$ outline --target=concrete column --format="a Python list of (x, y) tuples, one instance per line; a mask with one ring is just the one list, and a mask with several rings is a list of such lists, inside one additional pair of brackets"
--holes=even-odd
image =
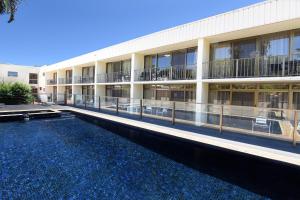
[(135, 74), (135, 70), (142, 70), (144, 67), (144, 55), (140, 54), (132, 54), (131, 63), (131, 78), (130, 87), (130, 98), (139, 98), (139, 99), (143, 97), (143, 85), (139, 84), (135, 84), (134, 79)]
[(207, 110), (207, 106), (202, 104), (207, 104), (208, 102), (208, 83), (203, 83), (202, 76), (206, 69), (204, 67), (203, 63), (209, 61), (209, 56), (210, 46), (208, 41), (202, 38), (198, 40), (198, 48), (197, 69), (197, 75), (196, 96), (196, 104), (197, 102), (196, 109), (196, 113), (197, 111), (196, 118), (196, 125), (200, 125), (207, 122), (207, 118), (205, 114), (203, 112), (201, 115), (201, 111)]

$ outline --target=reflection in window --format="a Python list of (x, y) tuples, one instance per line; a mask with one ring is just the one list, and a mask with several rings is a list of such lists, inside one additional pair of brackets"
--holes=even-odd
[(183, 68), (185, 66), (186, 60), (185, 60), (186, 58), (185, 51), (175, 51), (177, 52), (173, 52), (172, 55), (172, 66), (180, 68)]
[(280, 35), (269, 37), (267, 37), (262, 40), (262, 56), (287, 56), (289, 53), (289, 35), (288, 35), (285, 33)]
[(234, 44), (234, 59), (249, 58), (254, 58), (256, 55), (256, 40), (247, 40), (249, 41), (245, 41), (239, 42)]
[(8, 77), (18, 77), (18, 72), (10, 71), (8, 71)]
[(171, 55), (169, 54), (160, 54), (162, 55), (158, 55), (158, 61), (157, 65), (158, 63), (158, 68), (166, 68), (171, 66)]
[(111, 97), (120, 97), (129, 98), (130, 96), (130, 86), (128, 85), (108, 85), (110, 86), (106, 86), (106, 96)]
[(258, 107), (272, 108), (287, 109), (288, 107), (288, 92), (260, 92), (258, 98)]
[(156, 55), (152, 55), (148, 56), (145, 56), (145, 69), (152, 69), (156, 67)]
[(221, 60), (230, 59), (232, 58), (231, 51), (231, 44), (227, 43), (222, 43), (224, 44), (214, 44), (212, 47), (212, 59), (215, 60)]
[(230, 103), (230, 91), (210, 91), (209, 94), (208, 100), (209, 104), (222, 104), (229, 105)]
[(195, 67), (193, 66), (197, 65), (197, 49), (188, 49), (187, 52), (186, 59), (186, 63), (187, 67)]
[(144, 85), (144, 98), (147, 99), (153, 99), (165, 101), (172, 101), (191, 102), (195, 102), (196, 96), (196, 85)]

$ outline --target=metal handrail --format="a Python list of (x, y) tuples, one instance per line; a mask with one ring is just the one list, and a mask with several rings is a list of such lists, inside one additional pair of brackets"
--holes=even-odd
[(203, 77), (205, 79), (211, 79), (234, 78), (240, 78), (263, 77), (275, 77), (296, 76), (300, 76), (300, 55), (296, 54), (290, 56), (265, 56), (250, 58), (234, 59), (230, 59), (211, 61), (203, 63), (204, 70)]
[(79, 82), (79, 84), (82, 83), (94, 83), (94, 77), (86, 76), (75, 76), (74, 79), (74, 83), (78, 84)]
[[(219, 129), (221, 133), (224, 130), (229, 130), (234, 132), (245, 133), (249, 135), (259, 136), (293, 142), (294, 145), (300, 142), (299, 130), (300, 131), (299, 123), (300, 110), (264, 108), (227, 105), (219, 105), (199, 103), (168, 101), (145, 99), (137, 99), (118, 97), (95, 96), (91, 95), (86, 96), (82, 95), (76, 95), (72, 98), (75, 100), (75, 106), (78, 105), (84, 106), (84, 108), (93, 108), (99, 111), (108, 110), (118, 113), (116, 114), (123, 113), (133, 114), (141, 117), (145, 116), (154, 118), (158, 118), (172, 122), (172, 124), (179, 123), (186, 123), (196, 125), (206, 126)], [(268, 126), (273, 128), (266, 130), (252, 130), (256, 120), (264, 118)], [(237, 124), (236, 120), (240, 120), (242, 124)]]
[(197, 67), (195, 65), (187, 66), (183, 66), (179, 65), (181, 66), (172, 66), (165, 68), (160, 68), (144, 69), (136, 70), (134, 71), (135, 77), (135, 81), (154, 81), (175, 80), (195, 80), (196, 78)]
[(131, 80), (131, 73), (126, 71), (123, 71), (119, 72), (115, 72), (100, 74), (97, 75), (97, 82), (100, 83), (105, 83), (122, 82), (130, 82)]

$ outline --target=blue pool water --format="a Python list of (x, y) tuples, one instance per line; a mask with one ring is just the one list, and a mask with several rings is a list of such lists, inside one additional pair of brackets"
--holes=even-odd
[(140, 199), (260, 199), (265, 198), (234, 185), (176, 162), (100, 127), (77, 118), (59, 119), (35, 120), (27, 122), (0, 123), (0, 154), (1, 172), (0, 199)]

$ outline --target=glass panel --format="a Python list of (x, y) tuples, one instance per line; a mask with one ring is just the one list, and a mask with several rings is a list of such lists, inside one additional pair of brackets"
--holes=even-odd
[(248, 41), (243, 41), (235, 43), (234, 46), (234, 59), (249, 58), (254, 58), (256, 55), (256, 40), (246, 40)]
[(155, 100), (156, 98), (155, 93), (156, 89), (154, 85), (144, 85), (143, 94), (144, 92), (143, 98), (146, 99), (151, 99)]
[(288, 92), (260, 92), (258, 98), (258, 107), (273, 108), (279, 108), (288, 109)]
[(287, 84), (261, 84), (259, 88), (262, 89), (280, 89), (287, 90), (289, 89), (289, 85)]
[(294, 92), (293, 95), (293, 109), (300, 110), (300, 92)]
[(119, 85), (115, 85), (113, 86), (106, 86), (106, 96), (111, 97), (124, 97), (129, 98), (130, 96), (130, 86), (125, 85), (123, 86)]
[(228, 91), (210, 91), (209, 94), (209, 103), (212, 104), (225, 104), (229, 105), (230, 103), (230, 92)]
[(145, 56), (145, 69), (151, 69), (156, 67), (156, 55), (152, 55), (148, 56)]
[(122, 72), (129, 73), (130, 73), (131, 69), (131, 60), (125, 60), (127, 61), (123, 61), (122, 64)]
[(185, 51), (176, 51), (178, 52), (173, 52), (172, 57), (172, 66), (180, 68), (183, 68), (185, 66), (186, 60), (185, 61), (186, 57)]
[(249, 106), (253, 107), (254, 106), (254, 102), (255, 94), (254, 92), (233, 92), (232, 95), (232, 105), (243, 106)]
[(170, 100), (169, 87), (170, 86), (164, 85), (158, 85), (156, 91), (156, 98), (157, 100), (168, 101)]
[(279, 35), (275, 35), (269, 36), (267, 37), (262, 40), (262, 56), (287, 56), (289, 53), (289, 36), (287, 33), (283, 33)]
[(195, 67), (193, 66), (197, 65), (197, 49), (188, 49), (187, 54), (187, 59), (186, 63), (188, 69), (189, 65), (191, 67)]
[(299, 53), (300, 53), (300, 31), (298, 31), (297, 33), (296, 31), (293, 41), (293, 50)]
[(215, 60), (221, 60), (230, 59), (232, 58), (231, 51), (231, 44), (229, 43), (224, 43), (222, 44), (214, 44), (212, 47), (212, 59)]
[(241, 90), (251, 90), (249, 89), (253, 90), (251, 89), (256, 89), (257, 86), (254, 84), (233, 84), (232, 87), (232, 89)]
[(210, 90), (226, 90), (230, 89), (230, 84), (210, 84), (209, 87)]
[(165, 68), (170, 67), (171, 65), (171, 55), (169, 54), (161, 54), (163, 55), (158, 55), (158, 68), (162, 69)]

